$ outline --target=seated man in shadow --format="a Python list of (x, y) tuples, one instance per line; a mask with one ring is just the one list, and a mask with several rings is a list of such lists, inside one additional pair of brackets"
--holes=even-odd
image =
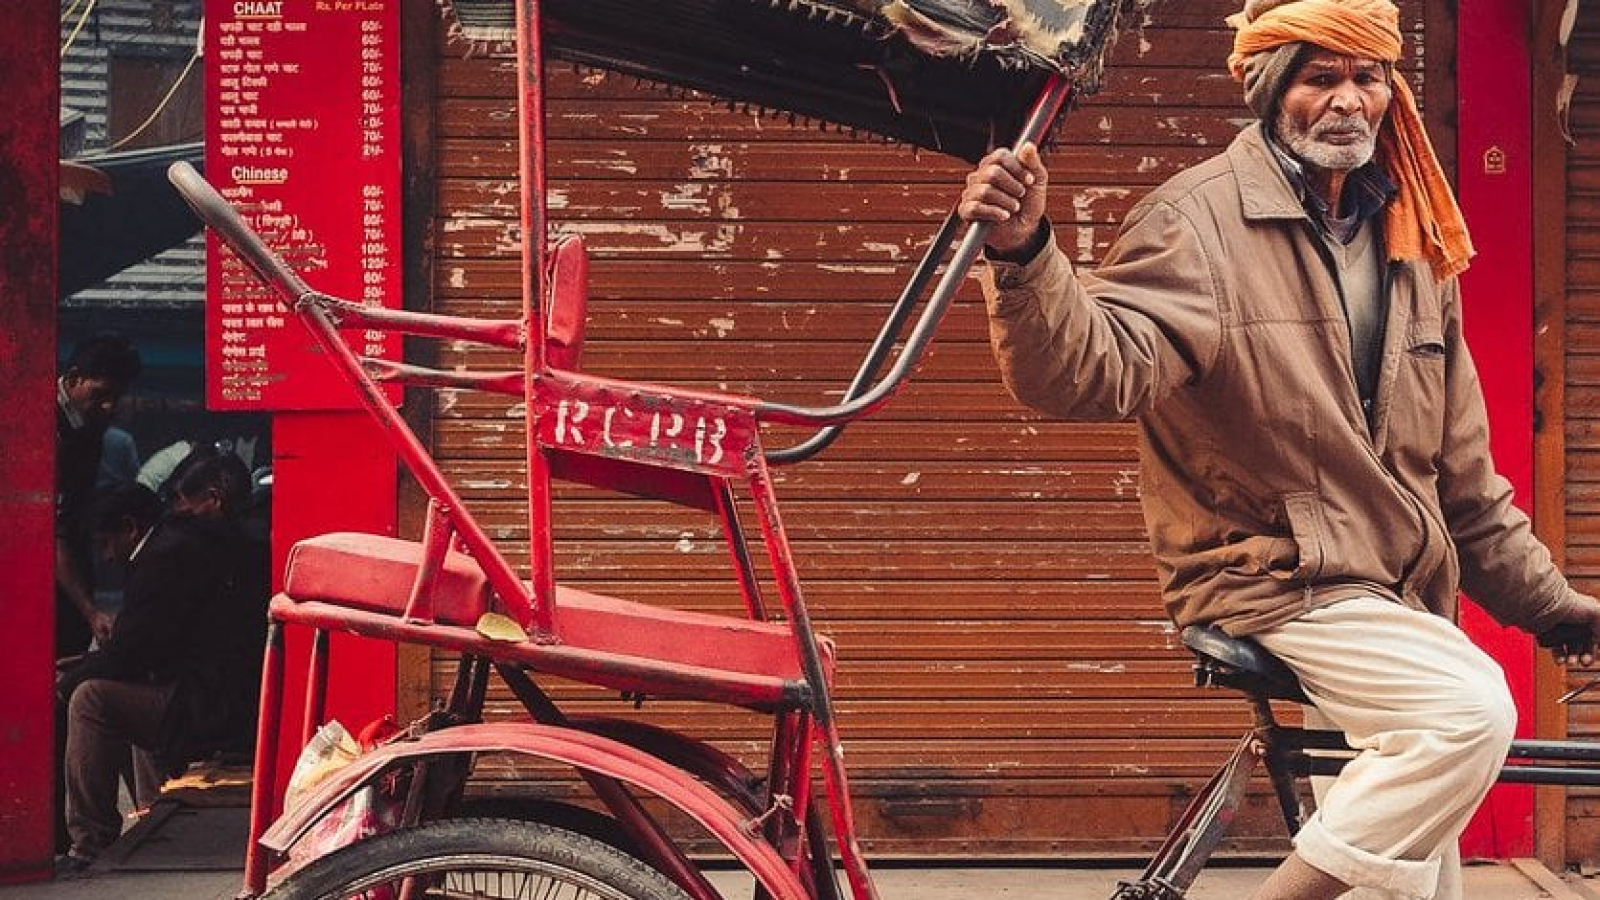
[(108, 642), (61, 673), (57, 696), (65, 715), (65, 813), (72, 849), (58, 863), (62, 871), (81, 870), (119, 836), (122, 820), (118, 807), (118, 781), (133, 752), (136, 805), (150, 803), (165, 777), (207, 752), (248, 747), (254, 724), (268, 590), (266, 549), (246, 535), (236, 519), (251, 496), (248, 473), (238, 457), (213, 452), (187, 466), (176, 483), (170, 508), (163, 512), (154, 494), (138, 484), (116, 489), (98, 504), (94, 521), (97, 550), (106, 560), (127, 565), (125, 600)]

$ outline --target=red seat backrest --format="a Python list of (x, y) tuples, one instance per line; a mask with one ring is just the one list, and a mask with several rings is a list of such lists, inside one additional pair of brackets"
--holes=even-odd
[(559, 236), (547, 257), (546, 351), (548, 364), (552, 369), (577, 370), (584, 340), (586, 316), (588, 261), (582, 238), (574, 233)]

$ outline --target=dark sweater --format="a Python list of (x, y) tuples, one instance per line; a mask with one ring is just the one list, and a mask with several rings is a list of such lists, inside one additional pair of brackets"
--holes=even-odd
[(81, 682), (94, 678), (177, 686), (163, 725), (162, 747), (154, 748), (170, 765), (179, 765), (201, 752), (246, 745), (254, 724), (268, 592), (268, 568), (265, 548), (248, 538), (234, 523), (173, 516), (159, 522), (130, 561), (122, 611), (118, 615), (110, 640), (63, 675), (59, 689), (64, 702)]

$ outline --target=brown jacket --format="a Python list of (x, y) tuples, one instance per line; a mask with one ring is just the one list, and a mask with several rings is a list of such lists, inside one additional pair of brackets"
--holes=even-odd
[(1498, 620), (1537, 632), (1555, 623), (1576, 596), (1513, 502), (1510, 484), (1495, 472), (1488, 450), (1487, 417), (1475, 369), (1463, 340), (1458, 282), (1436, 282), (1424, 262), (1388, 264), (1389, 308), (1370, 429), (1355, 387), (1347, 325), (1337, 284), (1307, 215), (1255, 125), (1249, 127), (1222, 154), (1175, 177), (1135, 206), (1101, 267), (1077, 275), (1054, 243), (1027, 265), (993, 263), (984, 279), (993, 345), (1007, 386), (1019, 400), (1046, 413), (1075, 420), (1139, 420), (1143, 508), (1169, 614), (1180, 625), (1215, 622), (1233, 634), (1250, 634), (1355, 593), (1376, 593), (1453, 619), (1462, 587)]

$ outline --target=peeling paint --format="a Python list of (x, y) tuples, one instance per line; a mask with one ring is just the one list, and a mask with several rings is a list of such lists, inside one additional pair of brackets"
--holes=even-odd
[(1113, 482), (1112, 486), (1117, 495), (1121, 496), (1130, 492), (1137, 495), (1138, 491), (1138, 475), (1137, 470), (1124, 470), (1119, 471)]
[(897, 261), (903, 259), (903, 249), (897, 244), (882, 242), (863, 242), (862, 250), (872, 253), (884, 253), (889, 259)]
[[(1095, 221), (1094, 208), (1100, 201), (1107, 199), (1119, 199), (1126, 198), (1130, 192), (1125, 189), (1104, 189), (1090, 188), (1073, 195), (1072, 203), (1077, 218), (1081, 221)], [(1101, 217), (1101, 221), (1111, 221), (1110, 215)]]
[(466, 288), (466, 273), (464, 268), (456, 267), (450, 270), (447, 283), (451, 288)]
[(894, 266), (866, 264), (831, 264), (826, 263), (818, 265), (820, 269), (827, 272), (838, 274), (880, 275), (895, 275), (898, 270)]
[(1115, 674), (1123, 673), (1127, 671), (1126, 665), (1122, 663), (1101, 663), (1079, 662), (1077, 663), (1069, 663), (1066, 667), (1068, 671), (1081, 672)]
[(663, 207), (670, 210), (687, 210), (704, 213), (710, 213), (710, 201), (705, 192), (705, 185), (695, 183), (677, 184), (672, 191), (662, 191), (661, 202)]
[(688, 532), (683, 532), (674, 546), (674, 549), (681, 553), (692, 553), (696, 547), (692, 533)]
[(906, 486), (911, 486), (917, 484), (920, 480), (921, 472), (908, 472), (901, 480), (901, 485)]
[(719, 338), (724, 338), (734, 330), (736, 323), (734, 319), (730, 317), (719, 317), (708, 320), (708, 324), (716, 331)]
[(638, 174), (638, 166), (626, 157), (624, 151), (613, 151), (614, 156), (608, 157), (587, 158), (581, 157), (572, 159), (571, 164), (579, 170), (594, 169), (621, 174), (634, 175)]
[(732, 157), (726, 154), (721, 144), (692, 144), (689, 148), (691, 156), (688, 176), (696, 179), (729, 178), (734, 177), (734, 166)]
[(565, 228), (589, 237), (597, 235), (644, 238), (655, 240), (663, 251), (700, 255), (729, 252), (733, 249), (741, 228), (735, 224), (718, 225), (708, 230), (697, 227), (675, 229), (667, 225), (626, 222), (603, 221), (570, 223)]

